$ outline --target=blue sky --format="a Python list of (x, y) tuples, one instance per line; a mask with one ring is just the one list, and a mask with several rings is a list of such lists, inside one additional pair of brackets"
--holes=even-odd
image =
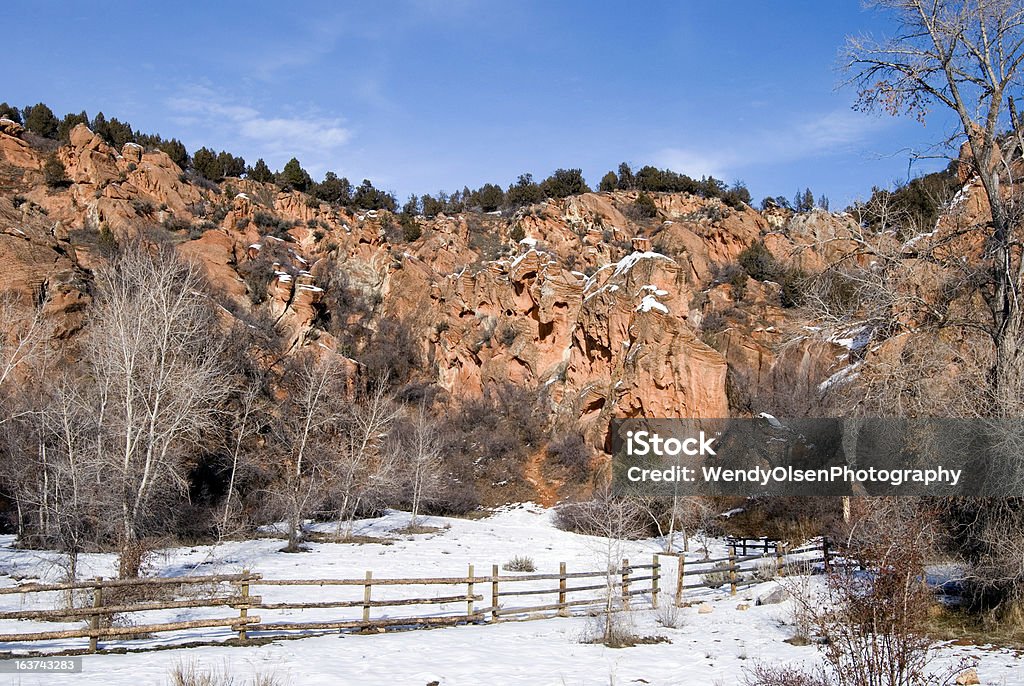
[[(329, 168), (357, 182), (365, 177), (404, 198), (410, 194), (510, 182), (523, 171), (542, 178), (558, 167), (582, 167), (591, 185), (621, 161), (671, 167), (679, 172), (745, 181), (756, 199), (808, 187), (831, 198), (834, 209), (908, 174), (909, 150), (926, 152), (930, 142), (942, 139), (948, 121), (919, 122), (851, 111), (854, 91), (839, 88), (838, 52), (847, 33), (886, 32), (885, 19), (862, 8), (858, 0), (733, 0), (729, 2), (491, 2), (411, 0), (349, 3), (216, 2), (192, 3), (18, 3), (6, 9), (5, 53), (8, 57), (0, 98), (19, 106), (44, 100), (60, 115), (84, 109), (127, 120), (142, 130), (180, 138), (191, 151), (204, 145), (242, 155), (250, 164), (261, 156), (276, 170), (294, 154), (317, 179)], [(912, 175), (944, 165), (916, 162)]]

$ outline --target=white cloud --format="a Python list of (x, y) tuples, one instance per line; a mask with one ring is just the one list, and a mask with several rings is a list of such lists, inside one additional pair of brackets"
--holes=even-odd
[(838, 153), (863, 144), (873, 133), (888, 125), (887, 120), (844, 109), (831, 111), (814, 118), (807, 118), (774, 127), (763, 127), (732, 135), (725, 141), (710, 141), (708, 147), (664, 147), (650, 156), (655, 164), (697, 177), (708, 174), (727, 181), (746, 168), (766, 164), (781, 164)]
[(312, 112), (307, 116), (268, 116), (256, 108), (228, 101), (210, 89), (203, 87), (190, 87), (183, 94), (168, 101), (169, 108), (178, 114), (177, 121), (193, 130), (192, 140), (207, 141), (206, 145), (227, 149), (236, 154), (240, 153), (252, 161), (259, 157), (265, 158), (272, 167), (280, 167), (292, 156), (298, 157), (305, 167), (316, 175), (331, 167), (339, 152), (352, 138), (352, 131), (345, 126), (342, 118), (321, 116)]
[(685, 173), (693, 177), (708, 176), (713, 176), (717, 178), (724, 178), (730, 167), (734, 165), (736, 161), (731, 152), (726, 150), (720, 151), (702, 152), (676, 147), (670, 147), (658, 151), (653, 157), (653, 165)]

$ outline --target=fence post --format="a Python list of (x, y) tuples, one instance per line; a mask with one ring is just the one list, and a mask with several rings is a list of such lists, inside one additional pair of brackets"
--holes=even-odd
[(565, 617), (569, 616), (568, 608), (565, 605), (566, 601), (566, 590), (567, 586), (566, 579), (566, 571), (567, 567), (565, 562), (560, 562), (559, 573), (560, 577), (559, 582), (558, 605), (562, 606), (558, 608), (558, 616)]
[(823, 536), (822, 543), (822, 547), (824, 568), (827, 573), (830, 568), (829, 557), (829, 553), (828, 538), (825, 536)]
[(498, 577), (499, 575), (499, 566), (496, 564), (492, 566), (491, 610), (491, 621), (497, 621), (498, 617), (499, 595)]
[(660, 568), (659, 557), (657, 553), (653, 554), (652, 571), (652, 607), (657, 609), (658, 605), (659, 586), (660, 578)]
[(735, 595), (737, 591), (736, 580), (736, 551), (735, 546), (730, 546), (729, 551), (729, 568), (730, 590), (730, 595)]
[(677, 577), (675, 601), (675, 607), (682, 607), (683, 590), (685, 571), (685, 553), (680, 553), (677, 557)]
[(474, 567), (471, 563), (468, 567), (468, 572), (467, 576), (469, 580), (467, 584), (467, 617), (472, 617), (474, 610), (474, 602), (473, 598), (474, 590)]
[[(93, 580), (98, 583), (93, 589), (93, 608), (100, 608), (103, 604), (103, 591), (102, 587), (99, 583), (103, 577), (97, 577)], [(100, 614), (94, 614), (90, 620), (90, 628), (94, 631), (98, 631), (100, 627)], [(98, 649), (98, 635), (91, 635), (89, 641), (89, 649), (91, 653), (96, 653)]]
[(366, 571), (365, 576), (364, 592), (362, 620), (364, 622), (369, 622), (370, 616), (370, 606), (372, 583), (372, 571)]
[(777, 576), (781, 578), (785, 577), (784, 543), (781, 541), (777, 541), (775, 545)]
[(621, 574), (622, 598), (623, 607), (628, 610), (630, 603), (629, 589), (630, 569), (628, 559), (623, 559), (622, 562)]
[(243, 569), (243, 574), (247, 577), (241, 581), (240, 588), (240, 594), (242, 601), (239, 611), (238, 641), (243, 641), (247, 640), (248, 601), (250, 593), (250, 589), (248, 579), (249, 569)]

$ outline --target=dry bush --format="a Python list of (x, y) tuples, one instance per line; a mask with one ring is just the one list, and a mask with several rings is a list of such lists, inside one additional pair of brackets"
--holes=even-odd
[(282, 686), (283, 682), (275, 675), (271, 674), (257, 673), (250, 679), (238, 683), (226, 664), (223, 668), (202, 669), (194, 662), (176, 664), (169, 672), (166, 686), (233, 686), (237, 683), (241, 686)]
[(672, 594), (666, 594), (661, 600), (655, 611), (655, 621), (661, 626), (665, 628), (676, 629), (681, 628), (685, 623), (685, 617), (681, 610), (677, 605), (675, 596)]
[(854, 544), (849, 549), (851, 556), (863, 561), (868, 571), (859, 571), (852, 565), (835, 565), (827, 578), (819, 598), (806, 592), (793, 595), (800, 612), (795, 621), (809, 625), (825, 660), (821, 668), (812, 672), (787, 670), (761, 665), (747, 675), (747, 683), (754, 686), (833, 684), (837, 686), (922, 686), (947, 683), (969, 665), (963, 661), (947, 669), (936, 667), (931, 642), (925, 631), (929, 611), (934, 602), (925, 579), (925, 563), (936, 546), (936, 524), (916, 503), (907, 499), (879, 499), (873, 501), (874, 507), (852, 523), (846, 540)]
[(517, 555), (503, 565), (502, 569), (506, 571), (521, 572), (533, 572), (537, 570), (533, 559), (527, 556), (521, 556)]
[(772, 665), (764, 663), (757, 663), (745, 673), (743, 683), (747, 686), (829, 686), (831, 682), (819, 675), (806, 672), (794, 667)]

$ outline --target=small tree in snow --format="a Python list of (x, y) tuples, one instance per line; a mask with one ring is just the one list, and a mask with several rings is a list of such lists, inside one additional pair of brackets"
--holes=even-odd
[(413, 529), (417, 524), (417, 520), (422, 504), (436, 493), (440, 483), (440, 472), (442, 461), (440, 435), (436, 421), (429, 413), (425, 402), (421, 402), (409, 414), (404, 423), (398, 460), (410, 499), (411, 513), (409, 528)]

